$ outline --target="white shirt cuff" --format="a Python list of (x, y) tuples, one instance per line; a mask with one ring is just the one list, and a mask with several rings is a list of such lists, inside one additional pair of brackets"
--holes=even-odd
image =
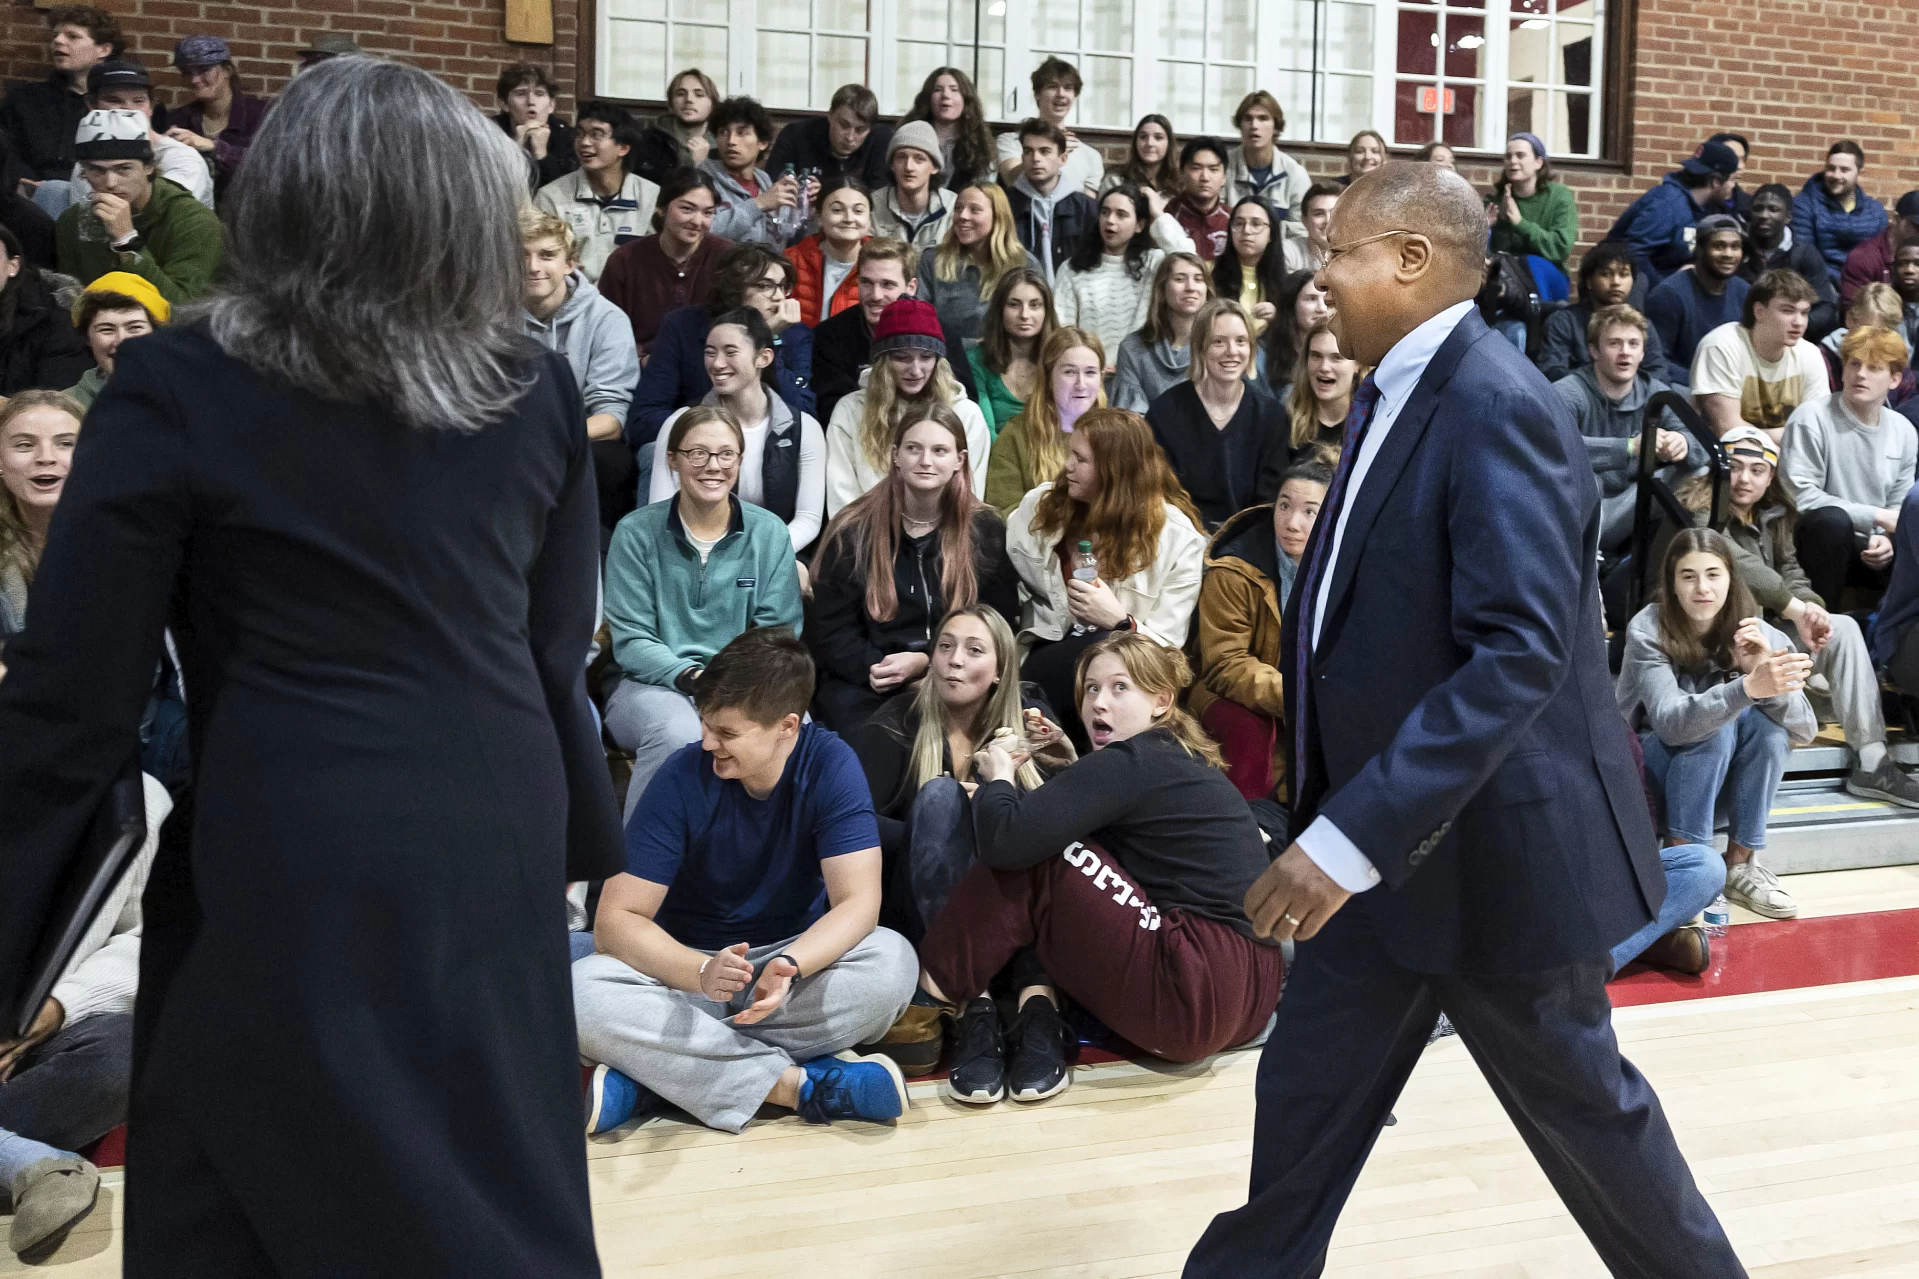
[(1361, 893), (1377, 885), (1382, 878), (1369, 859), (1329, 819), (1322, 815), (1294, 840), (1314, 863), (1343, 889), (1351, 893)]

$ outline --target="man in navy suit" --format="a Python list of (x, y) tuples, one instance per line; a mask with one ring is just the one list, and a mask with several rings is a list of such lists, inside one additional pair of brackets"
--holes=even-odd
[(1653, 919), (1665, 891), (1656, 841), (1607, 670), (1596, 581), (1598, 505), (1582, 440), (1545, 379), (1475, 313), (1486, 236), (1482, 203), (1463, 178), (1429, 164), (1393, 162), (1353, 182), (1335, 208), (1320, 285), (1330, 290), (1341, 351), (1377, 371), (1356, 394), (1342, 460), (1305, 553), (1282, 636), (1296, 839), (1247, 894), (1247, 912), (1259, 934), (1299, 941), (1296, 966), (1260, 1066), (1249, 1204), (1216, 1217), (1187, 1262), (1186, 1279), (1300, 1279), (1321, 1274), (1337, 1216), (1442, 1010), (1447, 1013), (1529, 1147), (1613, 1274), (1641, 1279), (1732, 1279), (1745, 1273), (1690, 1174), (1650, 1085), (1617, 1051), (1606, 990), (1610, 947)]

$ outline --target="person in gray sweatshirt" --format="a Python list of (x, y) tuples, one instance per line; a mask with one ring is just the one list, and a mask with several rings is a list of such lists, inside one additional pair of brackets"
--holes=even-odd
[[(1571, 411), (1587, 447), (1602, 501), (1601, 549), (1622, 550), (1631, 537), (1636, 501), (1637, 454), (1646, 406), (1653, 396), (1671, 388), (1642, 364), (1650, 329), (1646, 317), (1628, 305), (1616, 304), (1595, 310), (1587, 326), (1586, 340), (1590, 361), (1552, 383), (1556, 392)], [(1708, 464), (1704, 445), (1690, 436), (1670, 410), (1662, 414), (1657, 447), (1662, 464), (1657, 475), (1671, 487)]]
[(1883, 588), (1893, 559), (1892, 533), (1897, 527), (1899, 510), (1914, 481), (1919, 436), (1910, 420), (1886, 406), (1887, 393), (1899, 382), (1909, 361), (1903, 337), (1888, 329), (1871, 326), (1852, 329), (1841, 344), (1842, 384), (1838, 394), (1801, 404), (1788, 419), (1780, 453), (1784, 483), (1800, 513), (1796, 534), (1798, 555), (1816, 593), (1836, 608), (1848, 583)]
[[(807, 218), (801, 215), (802, 182), (807, 196), (817, 198), (820, 184), (817, 176), (784, 173), (776, 180), (758, 166), (759, 158), (774, 137), (774, 126), (764, 107), (752, 97), (734, 97), (723, 100), (713, 111), (708, 126), (713, 139), (713, 153), (697, 167), (713, 179), (720, 198), (710, 234), (738, 243), (757, 242), (784, 250), (789, 239), (796, 238)], [(793, 209), (792, 225), (783, 232), (781, 218), (786, 209)]]
[(1153, 300), (1146, 323), (1119, 344), (1108, 402), (1140, 414), (1164, 392), (1190, 375), (1190, 335), (1197, 312), (1214, 296), (1210, 276), (1197, 254), (1186, 252), (1166, 253), (1155, 273), (1152, 289)]
[(585, 278), (578, 261), (578, 244), (567, 224), (551, 214), (531, 213), (522, 225), (527, 264), (524, 331), (548, 349), (563, 354), (579, 383), (586, 408), (588, 437), (595, 441), (619, 439), (642, 371), (630, 319)]
[(1723, 535), (1704, 529), (1686, 529), (1674, 537), (1662, 567), (1660, 596), (1631, 619), (1616, 689), (1616, 702), (1643, 745), (1647, 778), (1661, 799), (1663, 832), (1669, 844), (1712, 844), (1716, 808), (1723, 799), (1729, 826), (1725, 896), (1769, 918), (1791, 918), (1799, 912), (1796, 903), (1756, 858), (1767, 844), (1767, 818), (1792, 745), (1810, 743), (1819, 726), (1803, 689), (1814, 659), (1796, 651), (1789, 638), (1765, 622), (1735, 566), (1735, 553)]

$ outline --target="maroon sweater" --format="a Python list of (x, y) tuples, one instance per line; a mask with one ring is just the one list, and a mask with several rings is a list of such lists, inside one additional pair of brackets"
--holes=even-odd
[(676, 264), (659, 248), (659, 235), (648, 235), (616, 249), (608, 259), (597, 284), (600, 293), (629, 316), (640, 353), (644, 358), (666, 314), (680, 307), (704, 303), (714, 265), (733, 242), (708, 234), (684, 264)]

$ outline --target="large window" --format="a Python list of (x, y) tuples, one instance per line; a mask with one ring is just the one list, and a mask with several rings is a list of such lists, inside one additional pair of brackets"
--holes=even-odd
[(1029, 71), (1050, 54), (1073, 61), (1086, 83), (1070, 125), (1126, 131), (1147, 111), (1166, 114), (1180, 135), (1232, 133), (1232, 109), (1252, 88), (1267, 87), (1284, 105), (1286, 141), (1342, 142), (1370, 127), (1402, 147), (1442, 140), (1459, 149), (1498, 151), (1514, 130), (1537, 132), (1555, 156), (1595, 156), (1599, 150), (1605, 0), (595, 0), (598, 91), (615, 98), (659, 100), (672, 73), (697, 64), (730, 93), (751, 93), (775, 109), (823, 109), (836, 86), (853, 80), (868, 83), (889, 114), (907, 110), (924, 78), (938, 66), (958, 66), (976, 79), (989, 119), (1013, 122), (1033, 113)]

